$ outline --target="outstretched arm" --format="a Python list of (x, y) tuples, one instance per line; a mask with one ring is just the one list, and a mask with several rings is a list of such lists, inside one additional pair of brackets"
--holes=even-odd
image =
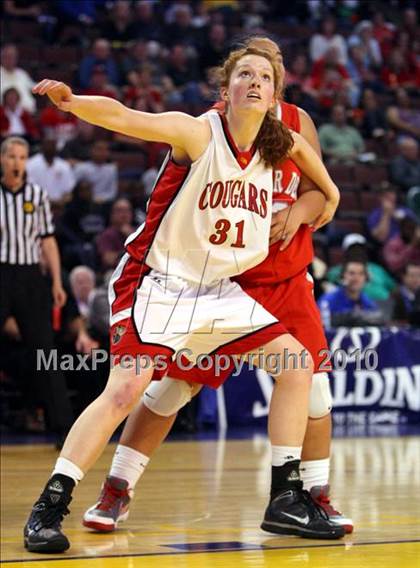
[(47, 95), (60, 110), (71, 112), (83, 120), (110, 130), (148, 141), (163, 142), (184, 151), (193, 161), (198, 158), (207, 146), (211, 136), (210, 129), (206, 121), (178, 112), (168, 112), (157, 114), (137, 111), (129, 108), (117, 101), (108, 97), (92, 96), (78, 96), (73, 94), (71, 88), (64, 83), (48, 79), (44, 79), (33, 88), (33, 93), (41, 95)]

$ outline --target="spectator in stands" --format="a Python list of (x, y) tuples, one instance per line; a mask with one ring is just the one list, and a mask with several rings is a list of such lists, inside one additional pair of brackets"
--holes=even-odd
[(90, 26), (95, 22), (97, 16), (96, 9), (98, 4), (97, 0), (77, 0), (77, 3), (72, 0), (59, 0), (57, 3), (57, 7), (60, 14), (59, 21), (62, 20), (72, 23), (77, 23)]
[(109, 347), (109, 312), (110, 308), (109, 303), (109, 293), (108, 289), (110, 280), (112, 276), (112, 269), (105, 274), (104, 278), (103, 285), (96, 289), (94, 294), (90, 303), (91, 308), (88, 317), (88, 325), (93, 337), (98, 339), (101, 345), (106, 348)]
[(342, 96), (345, 100), (349, 98), (353, 85), (348, 72), (345, 66), (339, 62), (339, 50), (335, 47), (330, 47), (324, 56), (313, 65), (311, 76), (311, 87), (317, 96), (318, 101), (323, 110), (329, 110), (338, 96)]
[(398, 275), (408, 263), (420, 264), (420, 225), (412, 212), (406, 212), (400, 223), (400, 233), (389, 240), (385, 245), (383, 249), (383, 256), (386, 266), (393, 273)]
[(106, 38), (110, 42), (113, 49), (120, 49), (125, 47), (127, 43), (136, 39), (137, 35), (137, 29), (132, 17), (131, 11), (132, 9), (130, 0), (116, 0), (109, 12), (107, 20), (101, 30), (101, 35)]
[(57, 149), (60, 151), (68, 141), (72, 140), (76, 135), (76, 130), (77, 118), (69, 113), (63, 112), (53, 105), (49, 103), (40, 113), (39, 123), (40, 123), (42, 137), (52, 138), (56, 140), (57, 144)]
[(124, 243), (127, 237), (134, 231), (133, 220), (133, 212), (131, 204), (126, 198), (120, 198), (114, 202), (111, 210), (111, 214), (110, 218), (111, 226), (106, 229), (97, 237), (96, 243), (101, 262), (101, 269), (105, 271), (116, 267), (124, 251)]
[(27, 171), (28, 181), (39, 185), (45, 189), (53, 206), (61, 205), (70, 199), (70, 195), (75, 185), (75, 178), (71, 167), (66, 161), (57, 156), (57, 145), (55, 139), (47, 138), (42, 141), (41, 151), (30, 158), (27, 163)]
[(87, 89), (83, 90), (83, 94), (87, 95), (102, 96), (118, 99), (119, 95), (118, 89), (113, 85), (109, 83), (107, 72), (105, 67), (102, 63), (101, 65), (95, 65), (92, 71), (90, 83)]
[(25, 137), (30, 142), (36, 141), (39, 137), (38, 129), (32, 115), (21, 106), (19, 93), (16, 88), (12, 87), (3, 92), (3, 103), (0, 107), (0, 136), (4, 138), (11, 135), (16, 135)]
[(166, 48), (164, 48), (158, 43), (154, 41), (147, 42), (143, 39), (139, 39), (127, 50), (127, 54), (123, 58), (121, 62), (122, 75), (124, 76), (124, 84), (129, 83), (128, 76), (133, 71), (138, 72), (145, 67), (151, 70), (153, 84), (160, 85), (166, 63), (163, 59), (166, 54)]
[(331, 111), (331, 122), (323, 125), (319, 130), (319, 137), (322, 151), (326, 159), (331, 163), (341, 162), (348, 163), (354, 163), (360, 153), (364, 151), (365, 145), (360, 133), (352, 126), (348, 125), (345, 106), (335, 104)]
[(418, 39), (411, 40), (409, 32), (400, 29), (396, 35), (395, 39), (394, 48), (402, 53), (404, 59), (408, 64), (409, 68), (412, 70), (418, 80), (418, 76), (416, 72), (417, 68), (417, 56), (416, 49), (418, 52)]
[(338, 62), (342, 65), (347, 65), (347, 50), (346, 43), (342, 35), (336, 33), (336, 22), (334, 16), (327, 16), (321, 20), (320, 31), (311, 37), (309, 49), (311, 61), (315, 63), (324, 58), (332, 46), (338, 51)]
[[(79, 305), (84, 305), (80, 298), (75, 297), (73, 290), (78, 294), (85, 294), (88, 288), (90, 292), (90, 283), (85, 282), (85, 277), (79, 274), (73, 275), (71, 289), (69, 292), (68, 301), (63, 311), (62, 318), (62, 328), (58, 338), (58, 343), (63, 348), (66, 343), (65, 351), (70, 352), (72, 351), (80, 353), (90, 354), (91, 350), (98, 348), (98, 342), (90, 336), (87, 326), (87, 319), (83, 313), (79, 311)], [(85, 267), (77, 267), (73, 270), (81, 269), (85, 270)], [(84, 385), (84, 389), (87, 390), (87, 385)], [(92, 297), (94, 293), (92, 290)]]
[(363, 20), (355, 27), (355, 32), (348, 40), (349, 47), (358, 46), (361, 50), (364, 62), (367, 67), (371, 69), (380, 68), (382, 61), (382, 57), (379, 44), (373, 34), (373, 23), (367, 20)]
[[(395, 287), (395, 281), (382, 266), (369, 260), (369, 255), (366, 238), (362, 234), (352, 233), (344, 238), (342, 245), (344, 252), (344, 262), (353, 261), (358, 261), (366, 264), (369, 277), (364, 289), (364, 293), (373, 301), (387, 301), (391, 293)], [(329, 282), (339, 284), (342, 270), (341, 264), (330, 268), (327, 277)]]
[(104, 67), (108, 82), (112, 85), (119, 85), (119, 72), (117, 64), (111, 53), (111, 47), (109, 41), (103, 38), (98, 38), (93, 44), (91, 53), (83, 58), (79, 67), (79, 84), (84, 89), (88, 89), (91, 83), (93, 71), (97, 65), (101, 65)]
[(379, 243), (384, 244), (400, 233), (400, 220), (408, 211), (407, 207), (399, 206), (397, 202), (397, 190), (386, 182), (380, 191), (380, 205), (371, 211), (367, 219), (367, 224), (369, 232), (372, 238)]
[(226, 39), (226, 28), (223, 24), (215, 23), (209, 27), (202, 46), (199, 50), (199, 68), (203, 78), (205, 75), (205, 71), (210, 67), (217, 67), (226, 55), (227, 50)]
[(410, 88), (414, 89), (420, 87), (420, 77), (419, 70), (414, 67), (411, 60), (405, 57), (403, 52), (399, 47), (394, 47), (387, 58), (386, 63), (381, 72), (381, 80), (389, 89)]
[(80, 314), (86, 322), (89, 317), (91, 302), (95, 293), (95, 284), (96, 280), (95, 273), (92, 269), (86, 266), (80, 265), (72, 269), (69, 275), (69, 281), (72, 293), (77, 305)]
[[(76, 358), (79, 353), (90, 355), (91, 351), (99, 347), (99, 342), (91, 336), (87, 317), (80, 311), (80, 307), (86, 308), (85, 302), (89, 295), (94, 296), (94, 292), (90, 292), (91, 288), (91, 273), (86, 277), (85, 266), (79, 266), (70, 273), (69, 278), (68, 300), (62, 311), (60, 328), (56, 334), (55, 341), (60, 354)], [(72, 403), (77, 416), (87, 406), (103, 387), (103, 377), (95, 368), (88, 370), (82, 368), (66, 373), (66, 380), (73, 394)]]
[(57, 223), (57, 238), (62, 256), (62, 262), (65, 268), (69, 270), (75, 266), (82, 264), (94, 268), (96, 264), (96, 251), (93, 242), (94, 237), (105, 229), (105, 219), (100, 207), (92, 201), (92, 188), (90, 182), (82, 179), (76, 185), (73, 191), (71, 200), (65, 205), (63, 213)]
[(352, 82), (350, 93), (351, 106), (356, 107), (360, 99), (360, 94), (364, 88), (375, 83), (375, 78), (374, 74), (366, 63), (364, 56), (362, 47), (359, 45), (352, 45), (349, 49), (349, 60), (347, 65), (347, 69)]
[(416, 305), (420, 298), (420, 264), (409, 263), (403, 268), (402, 279), (402, 284), (398, 286), (393, 295), (393, 299), (394, 303), (393, 308), (392, 319), (398, 322), (405, 323), (410, 323), (411, 317), (414, 313), (416, 309)]
[(391, 50), (395, 34), (395, 25), (385, 21), (384, 13), (382, 11), (376, 10), (374, 14), (372, 19), (373, 25), (373, 35), (378, 42), (381, 50), (382, 57), (385, 61)]
[(420, 136), (420, 112), (416, 109), (412, 108), (412, 104), (409, 96), (407, 92), (404, 88), (399, 88), (396, 92), (395, 104), (389, 107), (387, 111), (387, 119), (391, 127), (395, 130), (398, 135), (408, 135), (419, 140)]
[(157, 18), (154, 12), (154, 4), (148, 0), (138, 0), (135, 4), (135, 25), (138, 37), (145, 41), (150, 41), (161, 42), (164, 35), (160, 18)]
[(303, 91), (300, 85), (296, 84), (291, 84), (286, 87), (284, 96), (286, 101), (291, 104), (293, 104), (305, 110), (313, 119), (316, 124), (320, 121), (319, 111), (319, 107), (315, 99), (306, 92)]
[(369, 88), (365, 88), (362, 94), (361, 103), (361, 128), (364, 137), (370, 139), (383, 139), (386, 134), (387, 128), (387, 123), (384, 109), (379, 106), (375, 92)]
[(172, 47), (176, 45), (181, 45), (195, 47), (197, 43), (197, 33), (192, 24), (192, 13), (191, 8), (188, 4), (176, 3), (171, 6), (173, 15), (172, 21), (164, 28), (164, 42), (168, 47)]
[[(95, 126), (80, 119), (77, 119), (76, 126), (76, 135), (64, 145), (60, 153), (61, 157), (69, 162), (72, 166), (81, 161), (87, 161), (90, 156), (90, 148), (97, 137)], [(72, 113), (64, 113), (69, 115)]]
[(419, 144), (415, 139), (408, 137), (404, 137), (399, 140), (398, 145), (399, 155), (395, 156), (390, 162), (390, 178), (392, 182), (407, 193), (413, 186), (420, 186), (420, 171), (419, 148)]
[(147, 103), (147, 111), (152, 112), (159, 113), (164, 111), (163, 98), (160, 88), (153, 83), (152, 74), (152, 68), (149, 64), (145, 63), (136, 70), (130, 71), (127, 76), (128, 82), (127, 86), (123, 90), (123, 102), (128, 106), (134, 106), (135, 101), (140, 97), (145, 98)]
[(16, 88), (20, 95), (22, 107), (27, 111), (32, 114), (36, 111), (36, 103), (32, 93), (32, 88), (35, 84), (32, 79), (26, 71), (18, 66), (18, 52), (17, 47), (13, 44), (6, 44), (1, 48), (0, 57), (1, 61), (0, 74), (0, 96), (3, 98), (5, 91), (12, 87)]
[(313, 97), (317, 95), (313, 91), (309, 68), (309, 64), (308, 59), (305, 53), (300, 53), (294, 57), (290, 66), (286, 71), (286, 85), (290, 86), (293, 85), (299, 85), (302, 91)]
[(116, 163), (110, 162), (110, 151), (109, 142), (102, 140), (95, 140), (91, 148), (91, 158), (89, 161), (75, 164), (74, 171), (77, 182), (83, 179), (87, 180), (91, 183), (93, 192), (93, 201), (99, 204), (110, 205), (117, 195), (118, 189), (118, 172)]
[(39, 1), (27, 0), (23, 3), (15, 0), (4, 0), (3, 5), (4, 17), (14, 19), (33, 20), (37, 20), (43, 11)]
[(187, 49), (184, 45), (178, 44), (172, 46), (169, 56), (166, 72), (169, 77), (177, 88), (186, 86), (186, 84), (194, 81), (197, 79), (197, 75), (194, 64), (188, 55)]
[(336, 290), (323, 294), (318, 301), (319, 306), (324, 319), (328, 310), (332, 326), (335, 327), (342, 325), (350, 326), (363, 325), (378, 325), (383, 323), (383, 317), (377, 304), (369, 298), (363, 290), (369, 278), (367, 264), (360, 260), (347, 260), (344, 264), (340, 276), (340, 285)]
[(418, 25), (418, 15), (417, 10), (413, 7), (404, 8), (403, 15), (402, 29), (408, 33), (411, 40), (413, 42), (418, 39), (419, 32)]

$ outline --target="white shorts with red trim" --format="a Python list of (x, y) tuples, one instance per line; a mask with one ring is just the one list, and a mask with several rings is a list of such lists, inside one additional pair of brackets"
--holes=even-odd
[(111, 329), (111, 353), (121, 356), (150, 355), (154, 356), (161, 354), (167, 357), (171, 353), (173, 359), (181, 350), (184, 357), (195, 364), (200, 355), (210, 354), (222, 347), (225, 354), (241, 354), (263, 345), (287, 332), (283, 325), (271, 314), (243, 290), (240, 285), (228, 279), (224, 279), (212, 285), (206, 286), (196, 284), (179, 277), (165, 275), (152, 270), (141, 278), (134, 296), (131, 318), (127, 320), (127, 310), (120, 318), (118, 313), (113, 316), (114, 324)]

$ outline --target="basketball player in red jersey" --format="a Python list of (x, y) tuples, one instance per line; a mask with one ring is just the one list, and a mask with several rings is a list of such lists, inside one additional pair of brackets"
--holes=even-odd
[[(311, 353), (315, 366), (311, 392), (309, 418), (303, 447), (300, 471), (304, 486), (324, 509), (332, 521), (344, 527), (348, 534), (353, 531), (353, 521), (332, 508), (329, 498), (329, 462), (331, 438), (331, 412), (332, 400), (327, 373), (320, 370), (321, 358), (319, 354), (327, 345), (313, 291), (313, 284), (307, 269), (313, 258), (311, 222), (314, 229), (325, 224), (324, 208), (325, 200), (322, 194), (302, 173), (292, 160), (286, 159), (274, 173), (273, 217), (270, 253), (261, 264), (235, 278), (252, 297), (279, 318), (286, 327)], [(232, 373), (232, 366), (209, 382), (208, 373), (195, 369), (185, 372), (172, 366), (168, 377), (159, 383), (153, 383), (146, 391), (143, 401), (128, 419), (116, 450), (110, 472), (104, 483), (98, 502), (86, 511), (82, 524), (101, 533), (113, 531), (119, 522), (127, 519), (130, 500), (135, 486), (148, 463), (151, 455), (164, 439), (175, 421), (176, 413), (199, 390), (198, 381), (216, 388)], [(291, 129), (302, 134), (317, 152), (321, 156), (317, 133), (314, 124), (306, 112), (299, 108), (281, 101), (277, 109), (277, 117)], [(252, 38), (247, 44), (269, 50), (281, 58), (278, 46), (268, 38)], [(270, 531), (277, 529), (268, 523), (262, 526)], [(223, 111), (224, 103), (217, 103), (216, 108)], [(273, 467), (277, 464), (276, 456), (273, 456)], [(184, 380), (174, 381), (173, 377)]]
[[(34, 87), (34, 92), (47, 96), (60, 108), (96, 125), (146, 140), (166, 142), (172, 147), (159, 173), (144, 222), (126, 241), (126, 251), (112, 277), (110, 287), (112, 353), (115, 357), (106, 389), (80, 416), (70, 431), (51, 476), (33, 508), (24, 529), (24, 545), (32, 552), (62, 552), (71, 545), (61, 530), (61, 522), (68, 509), (74, 487), (97, 460), (115, 429), (135, 407), (159, 367), (168, 365), (180, 351), (189, 351), (194, 362), (206, 346), (211, 353), (222, 347), (229, 355), (263, 352), (262, 366), (268, 368), (267, 356), (273, 354), (280, 362), (288, 352), (296, 355), (297, 365), (294, 369), (281, 368), (273, 375), (277, 378), (272, 395), (273, 412), (270, 418), (270, 438), (282, 461), (274, 469), (270, 507), (271, 522), (284, 525), (288, 533), (317, 538), (341, 538), (345, 531), (330, 522), (303, 489), (299, 476), (300, 453), (307, 421), (310, 380), (313, 370), (312, 358), (273, 315), (260, 305), (231, 278), (259, 263), (267, 255), (272, 208), (273, 166), (289, 155), (325, 193), (332, 214), (338, 205), (339, 193), (318, 156), (300, 135), (289, 130), (273, 114), (281, 83), (279, 63), (269, 52), (251, 47), (231, 52), (221, 69), (221, 94), (227, 105), (223, 116), (213, 109), (198, 119), (182, 113), (150, 114), (129, 109), (117, 101), (103, 97), (75, 96), (67, 85), (47, 78)], [(125, 354), (131, 358), (127, 369)]]

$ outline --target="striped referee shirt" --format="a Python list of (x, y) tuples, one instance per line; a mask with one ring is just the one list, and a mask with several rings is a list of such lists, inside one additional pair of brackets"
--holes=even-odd
[(49, 200), (46, 191), (36, 184), (26, 182), (15, 193), (0, 183), (0, 264), (23, 265), (34, 265), (39, 263), (40, 257), (40, 239), (50, 236), (54, 234), (54, 228)]

